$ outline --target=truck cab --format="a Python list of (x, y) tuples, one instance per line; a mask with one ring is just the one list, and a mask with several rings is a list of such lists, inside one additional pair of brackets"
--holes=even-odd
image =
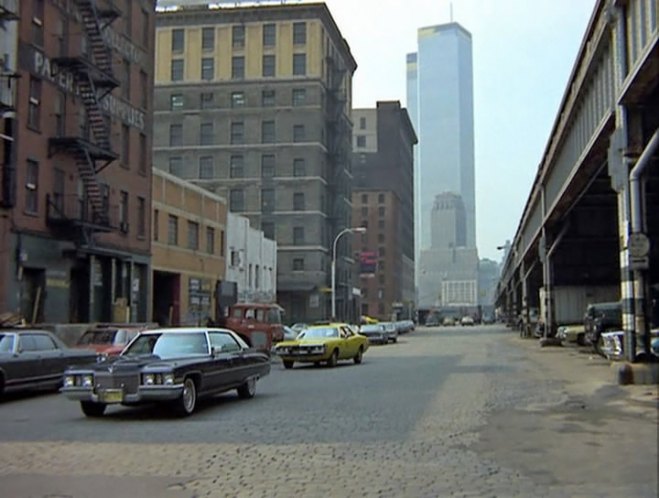
[(283, 340), (284, 335), (282, 315), (284, 314), (284, 309), (275, 303), (266, 304), (262, 303), (238, 303), (230, 306), (226, 322), (226, 326), (240, 335), (253, 347), (261, 350), (270, 351), (273, 345)]

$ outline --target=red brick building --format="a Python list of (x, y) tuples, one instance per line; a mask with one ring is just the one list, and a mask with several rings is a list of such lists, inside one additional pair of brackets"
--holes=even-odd
[(0, 311), (20, 311), (28, 321), (79, 322), (112, 320), (114, 306), (129, 306), (132, 322), (149, 318), (152, 87), (155, 2), (151, 0), (22, 0), (16, 4), (16, 53), (8, 56), (16, 62), (14, 114), (3, 114), (2, 129), (11, 128), (11, 137), (7, 136), (0, 176)]

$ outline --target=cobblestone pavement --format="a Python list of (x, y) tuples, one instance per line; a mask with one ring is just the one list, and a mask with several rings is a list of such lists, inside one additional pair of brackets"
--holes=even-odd
[(154, 409), (113, 409), (101, 420), (83, 419), (76, 405), (56, 395), (10, 400), (0, 404), (0, 495), (4, 498), (207, 497), (524, 497), (657, 496), (656, 407), (630, 404), (629, 393), (613, 385), (605, 364), (567, 350), (544, 351), (500, 327), (492, 327), (420, 329), (400, 339), (399, 344), (370, 348), (362, 366), (345, 365), (335, 369), (304, 367), (288, 371), (274, 363), (272, 375), (260, 382), (255, 400), (238, 402), (233, 395), (219, 397), (188, 419), (174, 419)]

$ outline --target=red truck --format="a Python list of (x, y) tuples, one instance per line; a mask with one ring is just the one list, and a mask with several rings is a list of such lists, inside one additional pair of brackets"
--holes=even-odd
[(284, 336), (282, 317), (284, 311), (282, 307), (275, 303), (266, 304), (262, 303), (238, 303), (230, 306), (226, 322), (226, 327), (236, 332), (246, 339), (253, 347), (263, 350), (270, 351), (274, 344), (283, 340)]

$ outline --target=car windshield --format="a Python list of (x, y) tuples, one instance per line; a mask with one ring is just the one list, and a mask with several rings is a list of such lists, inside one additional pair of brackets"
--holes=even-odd
[(363, 332), (379, 332), (383, 329), (381, 325), (362, 325), (361, 330)]
[(159, 334), (155, 333), (143, 334), (138, 337), (121, 356), (132, 356), (153, 354), (163, 359), (200, 355), (209, 355), (206, 335), (202, 332), (190, 332), (184, 333), (168, 332)]
[(0, 334), (0, 352), (9, 352), (13, 351), (14, 339), (14, 334)]
[(114, 343), (115, 336), (117, 331), (115, 330), (90, 330), (85, 332), (82, 337), (78, 341), (78, 345), (105, 344), (109, 345)]
[(299, 334), (298, 339), (319, 338), (325, 338), (338, 337), (339, 335), (338, 329), (329, 327), (325, 328), (319, 328), (307, 329), (303, 331)]

